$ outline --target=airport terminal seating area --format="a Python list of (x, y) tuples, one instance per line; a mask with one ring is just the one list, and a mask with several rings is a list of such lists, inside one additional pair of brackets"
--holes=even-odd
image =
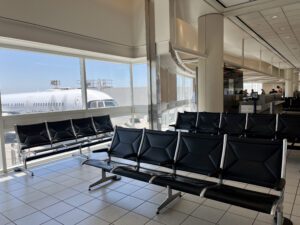
[(88, 147), (106, 142), (111, 141), (111, 133), (114, 129), (109, 115), (103, 115), (105, 116), (100, 116), (67, 120), (47, 122), (35, 124), (23, 125), (15, 125), (15, 130), (17, 135), (19, 151), (19, 154), (23, 161), (25, 170), (31, 172), (31, 175), (34, 175), (33, 172), (29, 171), (27, 167), (27, 162), (45, 157), (67, 152), (79, 149), (81, 157), (88, 157), (82, 154), (81, 148)]
[(300, 98), (298, 97), (287, 97), (283, 100), (285, 101), (283, 105), (283, 110), (286, 111), (292, 111), (299, 112), (300, 110)]
[[(278, 224), (291, 224), (289, 220), (283, 217), (283, 205), (285, 182), (285, 172), (287, 152), (286, 140), (277, 140), (236, 137), (225, 134), (218, 134), (214, 135), (172, 131), (161, 131), (116, 127), (110, 148), (95, 150), (94, 153), (107, 153), (107, 160), (89, 159), (82, 164), (88, 165), (102, 169), (102, 178), (90, 186), (89, 190), (109, 180), (118, 180), (118, 175), (168, 188), (167, 198), (157, 209), (157, 214), (175, 199), (181, 196), (181, 192), (183, 192), (213, 200), (273, 215)], [(232, 181), (255, 185), (259, 187), (270, 188), (273, 192), (264, 193), (253, 189), (247, 189), (227, 184), (228, 181)], [(181, 172), (191, 172), (202, 176), (202, 178), (195, 178), (181, 175)], [(131, 163), (119, 162), (113, 159), (122, 159)], [(153, 169), (146, 165), (153, 165), (160, 169)], [(105, 176), (107, 172), (115, 174), (109, 177)], [(180, 191), (173, 195), (172, 190)]]
[(177, 130), (185, 130), (183, 131), (213, 135), (222, 134), (227, 134), (232, 136), (257, 138), (268, 139), (287, 139), (289, 143), (288, 149), (295, 150), (300, 150), (300, 147), (296, 145), (300, 140), (300, 132), (299, 128), (300, 122), (300, 115), (290, 114), (258, 114), (250, 113), (246, 114), (242, 113), (222, 113), (200, 112), (185, 112), (181, 113), (178, 113), (177, 117), (176, 124), (170, 125)]

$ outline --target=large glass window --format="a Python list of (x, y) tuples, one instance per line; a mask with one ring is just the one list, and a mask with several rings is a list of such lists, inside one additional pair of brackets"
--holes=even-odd
[(169, 125), (176, 123), (177, 114), (178, 112), (189, 111), (195, 111), (196, 107), (195, 96), (196, 96), (195, 89), (195, 78), (187, 76), (180, 74), (173, 74), (165, 70), (161, 70), (161, 97), (162, 101), (161, 106), (161, 129), (164, 130), (169, 129)]
[(82, 109), (82, 95), (80, 85), (80, 59), (73, 57), (19, 50), (0, 48), (0, 86), (3, 115), (38, 113)]
[[(117, 107), (131, 107), (132, 103), (131, 98), (130, 71), (130, 64), (110, 62), (91, 59), (88, 59), (85, 61), (86, 65), (87, 93), (87, 102), (88, 108)], [(123, 115), (111, 118), (115, 124), (130, 127), (132, 127), (132, 120), (131, 111), (124, 109), (120, 109), (120, 111), (125, 111), (129, 112)]]
[(254, 83), (250, 82), (249, 84), (248, 82), (243, 84), (243, 88), (245, 91), (246, 89), (248, 93), (251, 93), (252, 89), (254, 92), (258, 92), (258, 94), (261, 94), (262, 90), (262, 83)]
[(133, 64), (133, 69), (132, 67), (133, 75), (133, 95), (134, 115), (133, 119), (134, 121), (134, 126), (137, 128), (142, 128), (146, 127), (147, 128), (149, 127), (148, 114), (148, 87), (147, 64), (143, 63), (144, 64)]

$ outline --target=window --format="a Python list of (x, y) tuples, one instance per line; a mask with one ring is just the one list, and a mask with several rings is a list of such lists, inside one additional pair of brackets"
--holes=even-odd
[[(40, 113), (54, 111), (75, 110), (82, 109), (82, 97), (80, 85), (80, 59), (78, 58), (59, 55), (11, 49), (0, 48), (0, 86), (2, 105), (2, 110), (4, 115), (17, 114)], [(52, 107), (50, 101), (55, 99), (57, 101), (69, 101), (68, 107), (64, 108), (60, 107)], [(44, 100), (42, 104), (35, 104), (37, 100)], [(36, 107), (40, 105), (41, 107)]]
[(188, 76), (180, 74), (173, 74), (169, 73), (162, 76), (161, 83), (163, 89), (161, 89), (163, 102), (162, 101), (161, 125), (161, 129), (164, 130), (169, 129), (169, 125), (176, 123), (177, 112), (190, 111), (195, 111), (196, 107), (195, 96), (196, 96), (195, 89), (195, 78)]
[(258, 94), (261, 94), (262, 87), (262, 83), (244, 83), (243, 86), (244, 91), (246, 89), (248, 93), (251, 93), (252, 88), (254, 92), (258, 92)]
[[(85, 63), (86, 65), (87, 92), (87, 104), (90, 109), (94, 108), (111, 107), (131, 107), (132, 103), (131, 98), (130, 75), (130, 64), (124, 63), (119, 63), (90, 59), (86, 59)], [(128, 108), (127, 113), (124, 111), (124, 115), (112, 118), (113, 123), (119, 125), (130, 127), (132, 126), (131, 119), (131, 112), (130, 108)], [(98, 102), (103, 102), (99, 104)]]
[[(104, 101), (105, 103), (105, 107), (116, 107), (117, 105), (117, 103), (113, 100), (106, 100)], [(102, 104), (101, 104), (103, 108), (103, 103), (104, 102), (101, 102)], [(98, 107), (100, 105), (99, 103)]]
[(147, 65), (146, 63), (142, 63), (140, 64), (133, 64), (133, 83), (133, 99), (134, 109), (133, 122), (135, 127), (138, 128), (147, 128), (149, 127), (148, 114), (148, 82), (147, 69)]

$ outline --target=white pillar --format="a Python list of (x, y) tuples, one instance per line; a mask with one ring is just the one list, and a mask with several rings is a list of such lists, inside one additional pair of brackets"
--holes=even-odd
[(293, 97), (293, 69), (287, 69), (284, 71), (285, 85), (285, 97)]
[(298, 87), (299, 77), (298, 73), (295, 74), (294, 72), (293, 79), (293, 93), (296, 91), (298, 91)]
[(223, 57), (224, 49), (224, 20), (223, 15), (219, 14), (210, 14), (199, 17), (198, 23), (199, 35), (199, 45), (202, 50), (206, 53), (207, 57), (206, 59), (200, 59), (198, 69), (198, 111), (217, 112), (223, 112), (224, 108), (224, 74), (223, 69), (224, 61)]

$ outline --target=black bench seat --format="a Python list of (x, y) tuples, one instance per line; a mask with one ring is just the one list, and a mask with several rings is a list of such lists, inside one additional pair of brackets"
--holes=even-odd
[(145, 182), (149, 182), (153, 176), (163, 176), (168, 174), (160, 171), (152, 170), (141, 168), (137, 169), (136, 167), (124, 166), (120, 166), (113, 169), (113, 173), (117, 174), (118, 175), (123, 176), (134, 179), (139, 180)]
[(227, 185), (222, 184), (207, 189), (205, 193), (204, 197), (214, 200), (246, 208), (270, 214), (273, 208), (275, 203), (280, 199), (280, 196), (254, 191), (239, 188)]
[[(111, 145), (109, 149), (106, 148), (93, 151), (95, 153), (106, 152), (109, 158), (104, 160), (94, 159), (89, 159), (83, 162), (82, 164), (88, 165), (102, 169), (102, 176), (100, 180), (94, 183), (89, 186), (89, 191), (92, 188), (110, 180), (113, 180), (121, 178), (116, 176), (106, 177), (106, 172), (111, 172), (115, 168), (124, 164), (118, 162), (114, 162), (111, 157), (114, 157), (122, 159), (131, 160), (135, 161), (136, 160), (142, 138), (143, 134), (143, 129), (136, 129), (124, 128), (116, 126), (115, 130)], [(131, 165), (127, 165), (130, 167)]]
[(214, 187), (208, 188), (205, 193), (204, 197), (250, 209), (274, 215), (278, 204), (283, 200), (280, 195), (275, 195), (267, 193), (264, 193), (223, 184), (224, 179), (225, 180), (235, 181), (250, 184), (258, 185), (261, 187), (269, 188), (276, 190), (282, 191), (284, 184), (283, 175), (284, 177), (284, 165), (286, 151), (283, 151), (284, 147), (282, 141), (272, 141), (260, 139), (252, 139), (228, 137), (224, 159), (220, 171), (220, 175), (221, 183)]
[(190, 177), (183, 176), (177, 175), (170, 175), (168, 176), (161, 176), (153, 177), (151, 183), (157, 185), (165, 187), (170, 187), (170, 188), (175, 190), (184, 192), (200, 196), (200, 195), (205, 188), (216, 185), (216, 183), (211, 181), (206, 180), (202, 180)]
[[(111, 123), (109, 115), (101, 116), (69, 120), (57, 121), (26, 125), (15, 125), (15, 129), (18, 142), (18, 153), (24, 164), (24, 168), (18, 168), (25, 171), (30, 172), (32, 176), (34, 175), (32, 171), (28, 170), (27, 166), (27, 162), (71, 151), (78, 150), (80, 151), (80, 156), (89, 157), (82, 154), (82, 148), (92, 146), (111, 141), (111, 137), (107, 134), (112, 132)], [(96, 124), (93, 123), (95, 119)], [(94, 138), (90, 137), (94, 136)]]
[[(288, 220), (284, 218), (282, 208), (284, 193), (287, 144), (286, 140), (259, 139), (221, 135), (202, 134), (182, 132), (132, 129), (116, 127), (112, 146), (107, 152), (109, 156), (108, 164), (113, 155), (118, 158), (133, 160), (136, 165), (114, 165), (106, 170), (115, 175), (112, 179), (116, 179), (119, 175), (165, 187), (167, 188), (167, 199), (157, 208), (157, 214), (175, 199), (181, 196), (181, 191), (210, 199), (273, 215), (277, 225), (288, 224)], [(255, 190), (232, 186), (230, 182), (237, 182), (271, 189), (277, 191), (278, 195), (274, 194), (258, 192)], [(106, 167), (103, 161), (92, 161), (88, 164), (101, 168), (105, 173)], [(178, 175), (180, 171), (200, 175), (204, 178), (196, 178), (183, 175)], [(143, 163), (160, 166), (154, 169), (142, 167)], [(109, 179), (102, 173), (102, 181), (96, 184), (104, 183)], [(174, 195), (171, 190), (179, 190)]]

